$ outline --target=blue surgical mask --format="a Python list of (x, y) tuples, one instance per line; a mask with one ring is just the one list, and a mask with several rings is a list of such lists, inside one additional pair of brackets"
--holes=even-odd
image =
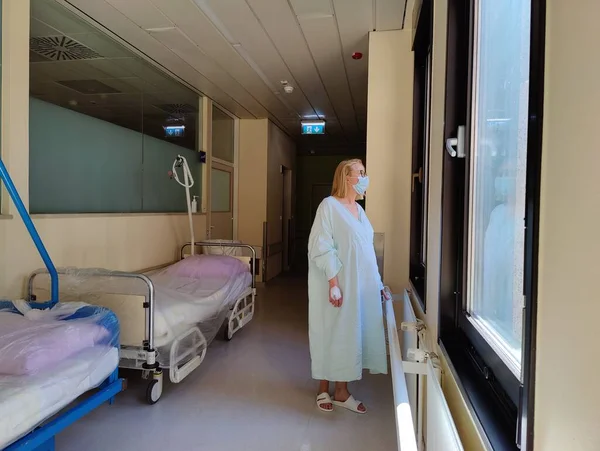
[(358, 182), (354, 185), (353, 186), (354, 189), (358, 195), (363, 196), (366, 192), (368, 188), (369, 184), (369, 180), (368, 176), (359, 176), (358, 178)]
[(507, 199), (513, 192), (515, 188), (515, 181), (514, 177), (507, 177), (497, 177), (495, 180), (495, 187), (496, 195), (501, 199)]

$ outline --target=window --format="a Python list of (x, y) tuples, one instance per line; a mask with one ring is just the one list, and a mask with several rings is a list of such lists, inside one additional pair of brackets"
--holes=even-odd
[(89, 213), (183, 212), (187, 210), (185, 192), (168, 174), (177, 155), (185, 156), (195, 179), (191, 194), (201, 197), (202, 173), (200, 155), (199, 96), (96, 28), (54, 1), (31, 0), (30, 56), (30, 209), (33, 214)]
[(431, 0), (425, 0), (421, 8), (415, 38), (414, 49), (414, 80), (413, 103), (413, 150), (412, 167), (413, 173), (411, 187), (411, 240), (410, 263), (410, 279), (424, 307), (426, 297), (426, 267), (427, 245), (428, 199), (430, 109), (431, 89), (432, 33), (432, 4)]
[(232, 173), (231, 169), (225, 169), (227, 168), (220, 169), (212, 168), (211, 175), (211, 211), (216, 213), (221, 212), (231, 212), (232, 206)]
[(234, 119), (222, 111), (217, 107), (213, 105), (212, 132), (212, 154), (213, 158), (223, 161), (223, 162), (234, 163), (234, 142), (235, 136), (234, 125), (235, 123)]
[(446, 142), (455, 148), (445, 154), (443, 189), (442, 267), (440, 301), (440, 341), (447, 350), (472, 404), (495, 449), (532, 449), (533, 359), (535, 330), (537, 222), (541, 144), (541, 122), (543, 82), (543, 1), (454, 0), (449, 3), (445, 139), (464, 138)]

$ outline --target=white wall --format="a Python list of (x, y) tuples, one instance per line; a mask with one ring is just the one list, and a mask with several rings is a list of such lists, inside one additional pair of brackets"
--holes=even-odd
[(535, 449), (544, 451), (565, 450), (590, 451), (600, 449), (600, 390), (598, 379), (600, 372), (600, 353), (595, 333), (600, 319), (598, 280), (600, 273), (600, 186), (598, 175), (600, 168), (600, 151), (598, 147), (598, 125), (600, 121), (600, 55), (595, 46), (600, 40), (600, 29), (596, 20), (600, 15), (600, 3), (596, 0), (580, 0), (575, 4), (558, 0), (547, 0), (546, 54), (542, 189), (540, 236), (536, 388)]
[[(38, 217), (34, 221), (56, 265), (61, 266), (98, 266), (121, 270), (136, 270), (173, 261), (176, 257), (179, 245), (188, 239), (186, 215), (150, 215), (78, 215)], [(1, 147), (2, 157), (26, 205), (28, 204), (29, 142), (28, 124), (29, 116), (29, 2), (20, 0), (3, 0), (2, 124)], [(43, 266), (15, 209), (3, 187), (2, 198), (2, 216), (0, 223), (0, 297), (16, 298), (22, 296), (23, 281), (29, 272)], [(205, 237), (205, 216), (195, 216), (198, 237)]]

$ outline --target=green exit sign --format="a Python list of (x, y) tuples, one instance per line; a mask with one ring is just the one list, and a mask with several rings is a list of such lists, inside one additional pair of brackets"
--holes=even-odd
[(325, 121), (301, 121), (302, 131), (302, 135), (320, 135), (325, 133)]

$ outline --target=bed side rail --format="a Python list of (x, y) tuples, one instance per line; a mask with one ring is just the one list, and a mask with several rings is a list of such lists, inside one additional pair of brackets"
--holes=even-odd
[[(148, 347), (148, 351), (154, 351), (154, 323), (155, 301), (155, 288), (151, 279), (143, 274), (104, 270), (89, 268), (81, 269), (77, 267), (76, 272), (78, 277), (90, 278), (97, 277), (113, 277), (129, 279), (137, 279), (142, 281), (147, 287), (147, 291), (146, 302), (144, 306), (147, 310), (147, 320), (145, 338)], [(27, 299), (33, 301), (34, 281), (37, 276), (48, 273), (48, 269), (38, 269), (30, 274), (27, 284)], [(57, 272), (59, 276), (67, 276), (71, 274), (69, 268), (58, 268)]]
[[(256, 249), (252, 246), (247, 244), (224, 241), (223, 242), (213, 241), (197, 241), (193, 244), (197, 247), (218, 247), (223, 248), (225, 247), (240, 248), (249, 250), (251, 254), (251, 262), (252, 284), (252, 288), (255, 289), (256, 287), (256, 258), (257, 254)], [(191, 243), (187, 242), (181, 247), (180, 254), (180, 258), (183, 259), (184, 257), (184, 252), (186, 248), (191, 247)]]

